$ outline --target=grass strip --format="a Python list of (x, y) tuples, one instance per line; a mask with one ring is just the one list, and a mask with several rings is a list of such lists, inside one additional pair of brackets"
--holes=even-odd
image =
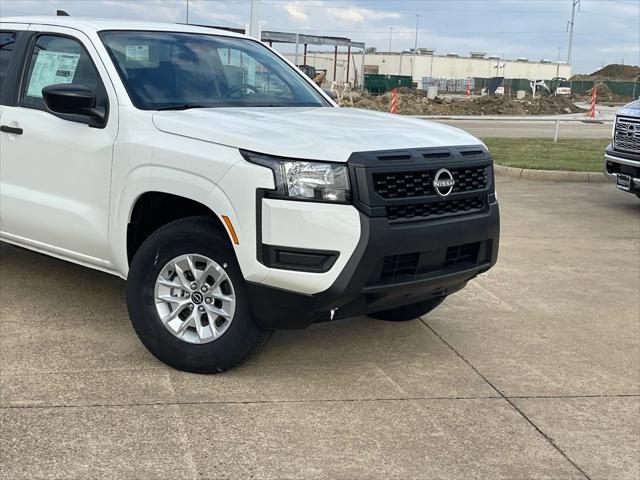
[(488, 137), (483, 139), (490, 151), (496, 164), (512, 167), (532, 169), (592, 172), (598, 172), (602, 170), (604, 150), (611, 140), (605, 139), (559, 139), (555, 145), (553, 139), (541, 138), (500, 138)]

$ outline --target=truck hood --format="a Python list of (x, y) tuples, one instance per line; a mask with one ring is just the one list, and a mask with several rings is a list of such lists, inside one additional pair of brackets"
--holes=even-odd
[(640, 117), (640, 100), (636, 100), (624, 106), (618, 110), (617, 115), (620, 115), (636, 117)]
[(353, 152), (448, 146), (464, 146), (481, 144), (478, 139), (460, 129), (433, 122), (390, 114), (350, 108), (309, 107), (279, 108), (213, 108), (158, 112), (153, 115), (153, 123), (160, 131), (182, 136), (257, 152), (285, 157), (345, 162)]

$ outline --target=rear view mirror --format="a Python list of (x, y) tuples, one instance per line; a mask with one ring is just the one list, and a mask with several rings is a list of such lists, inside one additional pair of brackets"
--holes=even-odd
[(338, 100), (338, 96), (336, 92), (332, 90), (324, 88), (323, 87), (323, 92), (330, 97), (333, 101), (337, 102)]
[(47, 86), (42, 89), (43, 98), (46, 106), (50, 112), (62, 118), (73, 121), (83, 121), (94, 127), (103, 127), (106, 117), (106, 113), (104, 108), (96, 107), (96, 95), (94, 91), (85, 85), (69, 83), (71, 84), (56, 84)]

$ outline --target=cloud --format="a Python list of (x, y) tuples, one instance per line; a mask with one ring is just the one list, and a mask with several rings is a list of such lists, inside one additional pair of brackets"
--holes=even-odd
[(597, 51), (603, 53), (634, 53), (640, 56), (640, 49), (637, 45), (626, 43), (627, 44), (611, 45), (613, 46), (603, 47), (597, 48)]
[(388, 19), (395, 19), (400, 18), (400, 14), (395, 12), (384, 11), (361, 8), (353, 7), (349, 7), (345, 8), (327, 8), (327, 13), (335, 20), (342, 21), (353, 24), (357, 23), (361, 24), (367, 21), (376, 21)]
[(618, 15), (629, 16), (633, 17), (640, 15), (640, 3), (636, 2), (624, 3), (607, 2), (606, 4), (602, 5), (602, 4), (597, 6), (602, 8), (606, 14), (608, 12)]
[(297, 3), (290, 3), (283, 6), (284, 9), (289, 15), (292, 19), (305, 23), (307, 22), (309, 18), (308, 14), (304, 11), (304, 7), (300, 4), (296, 2)]
[[(454, 51), (464, 55), (470, 50), (479, 50), (511, 57), (525, 56), (535, 60), (543, 57), (556, 59), (558, 47), (562, 47), (561, 55), (566, 58), (568, 38), (566, 23), (571, 13), (571, 2), (544, 0), (461, 0), (454, 2), (447, 0), (263, 0), (260, 9), (260, 21), (263, 26), (273, 30), (348, 37), (383, 50), (389, 48), (389, 28), (393, 26), (392, 47), (395, 51), (413, 47), (415, 40), (415, 14), (421, 14), (418, 46), (436, 48), (439, 53)], [(640, 60), (639, 37), (640, 2), (636, 0), (582, 0), (582, 10), (576, 13), (576, 27), (572, 56), (574, 72), (588, 72), (608, 63), (619, 63), (621, 58), (636, 63)], [(186, 18), (186, 0), (0, 0), (0, 15), (53, 15), (56, 9), (66, 10), (73, 16), (87, 16), (184, 22)], [(245, 26), (249, 17), (249, 0), (190, 0), (189, 22), (222, 26)], [(279, 44), (277, 48), (286, 51), (287, 45)]]
[(327, 2), (320, 0), (295, 0), (281, 6), (293, 20), (308, 23), (312, 15), (308, 13), (308, 9), (313, 9), (313, 14), (322, 12), (323, 16), (328, 14), (335, 23), (341, 23), (349, 25), (362, 24), (366, 22), (372, 22), (389, 19), (397, 19), (402, 16), (396, 12), (357, 7), (352, 5), (346, 5), (343, 7), (333, 7), (331, 2)]
[[(236, 13), (231, 12), (228, 5), (216, 5), (216, 8), (211, 8), (211, 4), (208, 2), (200, 0), (190, 0), (190, 18), (194, 19), (194, 22), (203, 23), (207, 23), (214, 22), (218, 24), (223, 24), (226, 22), (238, 25), (244, 25), (246, 18)], [(249, 9), (247, 8), (247, 14)]]

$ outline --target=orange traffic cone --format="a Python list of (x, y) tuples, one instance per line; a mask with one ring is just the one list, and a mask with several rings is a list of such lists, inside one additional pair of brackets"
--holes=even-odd
[(390, 113), (398, 113), (398, 94), (397, 89), (393, 89), (390, 93), (391, 93)]
[(597, 93), (597, 89), (595, 83), (592, 88), (591, 104), (589, 114), (589, 118), (594, 119), (596, 118), (596, 109)]
[(470, 82), (468, 79), (467, 83), (466, 94), (466, 99), (469, 100), (471, 95), (471, 89)]

